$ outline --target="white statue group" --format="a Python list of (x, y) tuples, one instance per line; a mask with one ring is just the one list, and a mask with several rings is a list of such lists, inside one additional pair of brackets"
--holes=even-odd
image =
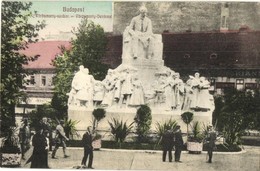
[(152, 24), (150, 19), (146, 17), (147, 9), (144, 7), (140, 7), (140, 14), (132, 19), (130, 24), (124, 32), (123, 39), (123, 51), (122, 58), (127, 60), (121, 65), (114, 70), (109, 69), (105, 78), (103, 81), (95, 80), (92, 75), (89, 75), (88, 69), (80, 66), (78, 71), (75, 75), (72, 82), (72, 88), (69, 94), (68, 105), (71, 106), (80, 106), (88, 108), (96, 107), (100, 106), (110, 108), (138, 107), (138, 106), (146, 104), (150, 106), (169, 111), (174, 110), (181, 110), (185, 111), (192, 110), (200, 110), (206, 111), (214, 108), (213, 99), (209, 92), (210, 83), (204, 77), (200, 77), (199, 73), (195, 73), (195, 75), (190, 77), (185, 84), (180, 78), (180, 74), (166, 67), (162, 66), (161, 71), (152, 76), (152, 81), (148, 82), (148, 86), (143, 87), (143, 81), (147, 84), (147, 80), (141, 80), (140, 74), (142, 70), (138, 73), (138, 69), (134, 68), (135, 64), (130, 65), (132, 60), (147, 59), (151, 62), (158, 58), (162, 58), (162, 50), (161, 35), (156, 35), (152, 33)]
[(72, 82), (72, 88), (69, 94), (69, 98), (68, 103), (69, 106), (84, 106), (88, 108), (100, 106), (107, 107), (122, 107), (123, 105), (127, 107), (130, 106), (138, 106), (144, 104), (144, 94), (142, 85), (136, 73), (137, 69), (127, 66), (123, 66), (113, 70), (109, 69), (105, 78), (103, 81), (95, 80), (91, 74), (89, 76), (88, 69), (81, 65), (78, 72), (75, 75)]
[(105, 78), (103, 81), (95, 80), (92, 75), (89, 75), (88, 69), (80, 66), (78, 71), (75, 75), (72, 82), (72, 88), (69, 94), (68, 106), (79, 106), (88, 108), (99, 107), (99, 106), (113, 108), (137, 107), (146, 104), (152, 107), (160, 108), (163, 110), (181, 110), (185, 111), (192, 110), (201, 110), (206, 111), (212, 109), (213, 104), (212, 97), (209, 92), (210, 83), (204, 77), (200, 77), (200, 73), (195, 73), (195, 76), (189, 76), (190, 78), (184, 83), (180, 78), (180, 74), (169, 69), (156, 73), (155, 80), (148, 89), (144, 90), (142, 81), (139, 79), (137, 69), (133, 67), (125, 65), (123, 65), (113, 70), (109, 69)]

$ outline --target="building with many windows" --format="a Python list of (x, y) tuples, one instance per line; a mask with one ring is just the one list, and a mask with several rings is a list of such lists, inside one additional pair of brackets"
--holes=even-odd
[(28, 113), (38, 105), (42, 105), (42, 104), (50, 102), (52, 98), (53, 94), (53, 78), (55, 73), (55, 69), (51, 62), (60, 52), (59, 46), (64, 46), (68, 48), (72, 47), (68, 41), (42, 41), (36, 43), (30, 44), (26, 50), (19, 52), (28, 56), (32, 56), (39, 55), (38, 59), (32, 62), (29, 62), (29, 64), (24, 66), (31, 74), (25, 78), (28, 83), (24, 85), (26, 87), (23, 91), (27, 93), (27, 99), (19, 104), (16, 108), (16, 114)]

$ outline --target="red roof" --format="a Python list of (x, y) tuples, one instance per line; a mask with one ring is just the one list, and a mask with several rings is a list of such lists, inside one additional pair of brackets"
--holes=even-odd
[(71, 48), (71, 45), (69, 41), (40, 41), (42, 42), (33, 43), (27, 46), (29, 47), (25, 50), (20, 51), (20, 53), (24, 54), (27, 56), (31, 56), (40, 55), (36, 61), (31, 62), (30, 61), (28, 65), (24, 65), (24, 68), (31, 69), (50, 69), (55, 67), (52, 64), (52, 60), (55, 59), (56, 55), (58, 55), (62, 51), (58, 48), (63, 45), (64, 47), (68, 49)]

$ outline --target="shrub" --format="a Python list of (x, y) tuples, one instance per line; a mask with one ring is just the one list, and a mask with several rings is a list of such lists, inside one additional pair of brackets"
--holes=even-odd
[(99, 121), (103, 119), (104, 117), (105, 119), (106, 114), (105, 116), (106, 112), (105, 109), (101, 108), (96, 108), (98, 109), (94, 109), (94, 111), (92, 113), (94, 117), (93, 126), (93, 130), (96, 130), (98, 126)]
[(149, 106), (145, 105), (141, 105), (139, 109), (138, 108), (137, 113), (134, 119), (135, 122), (137, 126), (136, 132), (138, 136), (138, 140), (141, 141), (144, 139), (150, 129), (152, 121), (152, 119), (151, 110)]
[(9, 129), (7, 131), (7, 136), (2, 139), (1, 146), (2, 144), (1, 149), (1, 153), (21, 153), (19, 143), (19, 138), (16, 134), (18, 130), (18, 128), (16, 127), (9, 127)]
[(181, 116), (181, 117), (183, 121), (187, 126), (187, 136), (188, 134), (188, 125), (192, 122), (193, 118), (193, 113), (189, 112), (184, 112)]
[(120, 121), (118, 119), (112, 118), (111, 122), (108, 121), (109, 124), (111, 129), (111, 133), (112, 133), (114, 137), (116, 142), (120, 143), (124, 142), (124, 141), (127, 136), (131, 131), (131, 130), (133, 127), (134, 122), (133, 122), (129, 125), (126, 124), (126, 122)]

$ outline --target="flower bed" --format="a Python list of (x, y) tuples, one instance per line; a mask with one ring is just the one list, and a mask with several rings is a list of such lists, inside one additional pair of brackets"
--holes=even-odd
[(1, 154), (2, 160), (1, 166), (19, 166), (21, 163), (21, 154), (17, 153), (16, 154), (8, 153), (3, 153)]

